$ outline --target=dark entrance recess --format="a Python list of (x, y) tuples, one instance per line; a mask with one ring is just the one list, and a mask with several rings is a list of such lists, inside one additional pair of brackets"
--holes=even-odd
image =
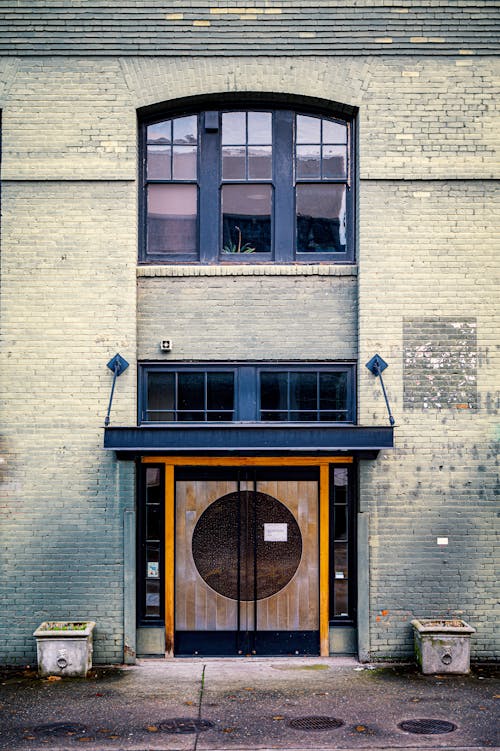
[[(181, 470), (177, 474), (176, 521), (176, 616), (175, 651), (177, 655), (241, 655), (318, 654), (319, 636), (317, 617), (312, 623), (310, 615), (300, 616), (298, 605), (296, 621), (286, 615), (291, 598), (310, 597), (318, 607), (317, 579), (307, 573), (309, 563), (317, 561), (317, 522), (302, 524), (304, 535), (296, 517), (299, 504), (302, 514), (309, 513), (317, 517), (318, 480), (316, 471), (242, 469), (217, 471)], [(280, 498), (267, 491), (273, 490)]]

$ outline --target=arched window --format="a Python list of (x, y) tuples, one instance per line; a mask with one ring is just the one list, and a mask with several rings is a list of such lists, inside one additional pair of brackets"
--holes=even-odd
[(144, 194), (142, 204), (144, 229), (140, 260), (147, 263), (285, 263), (348, 262), (354, 260), (353, 134), (352, 120), (335, 116), (259, 106), (250, 108), (236, 107), (196, 112), (181, 112), (172, 116), (151, 118), (143, 122), (141, 133)]

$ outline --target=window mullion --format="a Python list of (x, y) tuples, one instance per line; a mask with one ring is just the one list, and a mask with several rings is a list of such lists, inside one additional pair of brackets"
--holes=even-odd
[(294, 196), (294, 115), (291, 111), (276, 110), (274, 118), (273, 157), (274, 163), (273, 175), (274, 193), (274, 260), (279, 263), (291, 262), (294, 258), (295, 235)]
[(220, 241), (220, 211), (219, 207), (220, 187), (220, 128), (216, 132), (206, 130), (203, 115), (200, 132), (199, 179), (199, 246), (200, 262), (206, 264), (217, 263), (219, 257)]

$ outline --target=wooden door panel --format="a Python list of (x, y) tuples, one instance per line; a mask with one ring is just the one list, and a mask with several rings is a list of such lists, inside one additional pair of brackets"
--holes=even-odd
[[(237, 601), (219, 594), (206, 583), (197, 570), (192, 551), (192, 537), (197, 523), (204, 511), (215, 501), (223, 496), (237, 491), (238, 487), (236, 480), (183, 480), (176, 482), (176, 515), (175, 628), (179, 631), (234, 631), (237, 627)], [(255, 488), (258, 493), (264, 493), (281, 502), (292, 514), (298, 525), (302, 539), (302, 553), (298, 567), (290, 581), (278, 593), (257, 601), (257, 630), (262, 631), (306, 631), (318, 629), (318, 482), (313, 480), (275, 480), (269, 481), (259, 480)], [(242, 631), (254, 629), (254, 603), (242, 601), (240, 605), (240, 627)], [(250, 491), (254, 489), (254, 482), (241, 482), (240, 491)]]

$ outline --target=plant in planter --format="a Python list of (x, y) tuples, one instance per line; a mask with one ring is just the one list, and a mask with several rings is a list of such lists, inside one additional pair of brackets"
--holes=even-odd
[(464, 674), (470, 672), (470, 637), (476, 630), (464, 621), (459, 619), (415, 619), (411, 621), (414, 632), (414, 643), (416, 658), (423, 674), (447, 673)]
[(93, 631), (96, 625), (94, 621), (45, 621), (33, 632), (37, 642), (38, 671), (40, 676), (55, 675), (69, 677), (85, 677), (92, 666), (93, 638)]

